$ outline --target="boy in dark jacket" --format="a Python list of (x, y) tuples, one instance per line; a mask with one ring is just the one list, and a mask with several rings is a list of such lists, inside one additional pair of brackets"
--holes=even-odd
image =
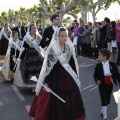
[(106, 49), (101, 49), (99, 52), (99, 59), (100, 63), (97, 64), (95, 68), (94, 77), (95, 81), (97, 84), (99, 88), (100, 97), (101, 99), (101, 103), (102, 107), (101, 114), (103, 116), (103, 120), (108, 120), (107, 115), (107, 105), (110, 104), (110, 100), (113, 88), (113, 82), (116, 86), (119, 82), (120, 85), (120, 76), (117, 66), (116, 67), (115, 63), (109, 61), (110, 55), (110, 51)]

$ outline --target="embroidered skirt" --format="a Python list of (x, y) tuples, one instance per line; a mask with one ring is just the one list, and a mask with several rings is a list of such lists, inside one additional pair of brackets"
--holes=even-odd
[(24, 58), (21, 62), (20, 67), (21, 75), (24, 82), (24, 83), (29, 84), (34, 84), (34, 82), (30, 80), (31, 76), (36, 76), (38, 79), (39, 76), (43, 61), (43, 59), (41, 55), (39, 55), (39, 54), (36, 50), (31, 48), (32, 49), (29, 49), (26, 53)]

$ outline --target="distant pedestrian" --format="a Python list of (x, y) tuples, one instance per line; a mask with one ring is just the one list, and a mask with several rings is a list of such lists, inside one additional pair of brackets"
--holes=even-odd
[(75, 23), (75, 27), (73, 31), (74, 32), (74, 36), (73, 43), (75, 47), (76, 52), (76, 56), (78, 54), (77, 51), (77, 46), (78, 36), (77, 32), (78, 34), (79, 24), (77, 23)]

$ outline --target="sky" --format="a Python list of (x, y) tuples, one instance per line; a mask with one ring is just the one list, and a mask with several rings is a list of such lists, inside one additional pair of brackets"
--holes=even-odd
[(111, 5), (110, 8), (105, 11), (106, 10), (100, 10), (102, 11), (98, 12), (97, 17), (98, 21), (102, 21), (104, 17), (108, 17), (112, 20), (120, 19), (120, 5), (116, 3), (116, 4)]
[(35, 5), (33, 4), (38, 4), (39, 2), (39, 0), (0, 0), (0, 13), (4, 11), (8, 11), (10, 9), (17, 10), (21, 7), (24, 7), (29, 8), (33, 6)]
[[(39, 0), (0, 0), (0, 13), (4, 11), (8, 11), (10, 9), (17, 10), (21, 7), (24, 7), (29, 8), (33, 6), (34, 6), (34, 5), (39, 3)], [(110, 8), (105, 11), (106, 10), (101, 10), (97, 15), (97, 21), (101, 21), (105, 18), (103, 17), (109, 17), (111, 20), (120, 19), (120, 5), (116, 4), (112, 5), (111, 4)], [(90, 13), (89, 14), (89, 21), (93, 22), (92, 21), (92, 17)]]

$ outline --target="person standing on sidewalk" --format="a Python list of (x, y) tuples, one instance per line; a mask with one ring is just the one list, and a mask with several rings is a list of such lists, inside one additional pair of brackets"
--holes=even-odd
[(81, 40), (82, 36), (81, 36), (84, 31), (84, 22), (82, 20), (80, 23), (80, 26), (78, 30), (78, 34), (77, 32), (78, 36), (77, 47), (77, 51), (78, 55), (81, 55)]
[(117, 61), (117, 65), (120, 66), (120, 23), (119, 21), (116, 25), (116, 39), (118, 50), (118, 56)]

